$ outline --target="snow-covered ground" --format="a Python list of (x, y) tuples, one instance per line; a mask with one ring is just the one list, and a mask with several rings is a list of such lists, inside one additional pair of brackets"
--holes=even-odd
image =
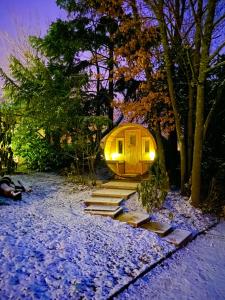
[[(69, 182), (65, 178), (52, 174), (39, 174), (16, 176), (27, 184), (33, 186), (33, 192), (29, 194), (23, 194), (23, 201), (8, 200), (0, 204), (0, 299), (106, 299), (147, 269), (150, 265), (159, 260), (176, 247), (164, 241), (155, 234), (140, 228), (135, 229), (124, 223), (108, 218), (85, 214), (83, 200), (89, 197), (92, 189), (87, 188), (83, 189)], [(167, 221), (177, 227), (191, 230), (194, 234), (215, 223), (216, 219), (209, 216), (203, 216), (200, 211), (193, 209), (189, 204), (187, 199), (180, 197), (178, 193), (170, 193), (167, 198), (164, 207), (152, 216), (153, 219)], [(125, 202), (126, 209), (133, 210), (143, 210), (134, 195), (133, 197)]]
[(224, 219), (221, 223), (204, 235), (198, 236), (197, 238), (184, 248), (178, 251), (170, 258), (166, 260), (163, 264), (158, 266), (153, 270), (138, 280), (116, 298), (118, 300), (137, 300), (142, 299), (173, 300), (225, 300), (225, 223)]

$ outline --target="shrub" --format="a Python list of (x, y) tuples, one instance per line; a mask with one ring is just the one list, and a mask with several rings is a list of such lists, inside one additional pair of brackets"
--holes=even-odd
[(39, 135), (37, 131), (33, 130), (33, 128), (26, 126), (20, 125), (16, 130), (13, 139), (13, 148), (14, 152), (18, 157), (22, 157), (28, 168), (35, 170), (41, 171), (45, 171), (51, 169), (57, 169), (60, 165), (63, 160), (61, 153), (50, 144), (40, 135)]
[(168, 190), (168, 179), (167, 174), (164, 174), (161, 170), (158, 159), (156, 160), (154, 164), (152, 166), (150, 170), (150, 175), (148, 180), (142, 181), (140, 185), (138, 187), (138, 198), (141, 202), (143, 206), (147, 211), (149, 213), (150, 213), (156, 208), (160, 208), (162, 205), (166, 197)]

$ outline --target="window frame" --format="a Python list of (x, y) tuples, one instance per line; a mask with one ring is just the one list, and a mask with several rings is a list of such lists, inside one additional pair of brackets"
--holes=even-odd
[[(116, 138), (116, 152), (120, 155), (124, 155), (124, 138)], [(120, 149), (119, 143), (122, 143), (122, 152), (119, 151)]]

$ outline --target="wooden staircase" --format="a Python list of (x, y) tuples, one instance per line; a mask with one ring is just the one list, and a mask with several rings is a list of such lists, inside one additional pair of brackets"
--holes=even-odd
[(123, 209), (121, 205), (123, 201), (128, 199), (130, 196), (136, 192), (139, 182), (120, 180), (115, 180), (102, 184), (99, 189), (93, 192), (91, 198), (84, 201), (86, 205), (85, 212), (94, 215), (107, 216), (115, 218), (119, 221), (124, 222), (134, 227), (140, 227), (147, 230), (151, 231), (159, 235), (168, 242), (172, 243), (177, 246), (180, 246), (184, 243), (190, 238), (192, 234), (190, 231), (179, 229), (173, 229), (171, 225), (164, 223), (151, 221), (149, 214), (145, 214), (137, 212), (131, 212), (123, 213)]
[(118, 189), (122, 190), (120, 189), (135, 191), (137, 190), (137, 185), (138, 187), (139, 182), (126, 181), (122, 180), (118, 181), (120, 180), (113, 180), (115, 181), (110, 181), (106, 183), (102, 184), (103, 189), (104, 188), (114, 189)]
[(84, 201), (87, 206), (84, 211), (91, 214), (105, 216), (109, 216), (114, 218), (118, 215), (123, 212), (123, 208), (120, 206), (123, 200), (127, 199), (136, 192), (137, 184), (139, 183), (131, 182), (115, 181), (111, 181), (101, 185), (101, 188), (93, 192), (91, 198)]

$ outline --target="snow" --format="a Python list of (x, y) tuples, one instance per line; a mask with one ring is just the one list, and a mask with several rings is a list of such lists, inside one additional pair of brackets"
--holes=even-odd
[(116, 298), (118, 300), (122, 300), (153, 299), (162, 300), (166, 299), (170, 300), (174, 299), (185, 300), (193, 299), (194, 300), (225, 300), (225, 223), (224, 219), (221, 223), (204, 235), (199, 236), (184, 248), (178, 251), (170, 258), (166, 260), (163, 264), (158, 266), (153, 270), (138, 280)]
[[(88, 198), (91, 193), (91, 188), (78, 186), (70, 182), (66, 178), (52, 174), (38, 173), (38, 174), (15, 176), (14, 179), (21, 179), (25, 183), (32, 186), (34, 192), (24, 194), (22, 201), (5, 200), (0, 207), (0, 299), (105, 299), (119, 290), (170, 252), (175, 250), (175, 246), (164, 241), (155, 234), (140, 228), (133, 228), (126, 224), (112, 219), (108, 217), (92, 216), (84, 213), (84, 207), (83, 200)], [(163, 208), (153, 214), (152, 219), (170, 222), (174, 227), (192, 230), (194, 234), (217, 222), (214, 217), (202, 215), (201, 212), (191, 207), (187, 199), (183, 198), (177, 193), (170, 193)], [(124, 204), (127, 210), (143, 211), (135, 195)]]

